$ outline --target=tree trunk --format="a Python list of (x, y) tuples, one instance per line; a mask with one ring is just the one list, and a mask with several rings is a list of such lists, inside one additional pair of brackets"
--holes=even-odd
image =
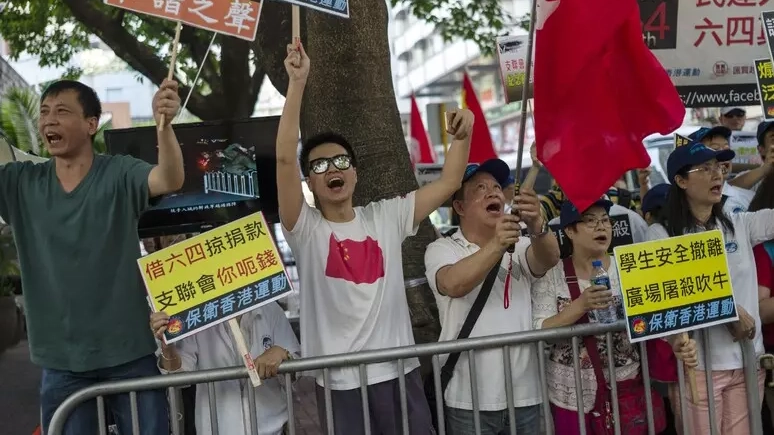
[[(418, 187), (410, 162), (409, 155), (402, 129), (391, 77), (391, 55), (387, 37), (388, 13), (386, 2), (382, 0), (350, 0), (351, 18), (347, 20), (301, 7), (301, 25), (302, 39), (312, 65), (302, 111), (302, 138), (324, 131), (334, 131), (343, 135), (353, 144), (358, 161), (358, 182), (354, 201), (358, 205), (407, 193)], [(282, 60), (285, 54), (285, 45), (290, 42), (291, 32), (289, 23), (290, 7), (279, 2), (264, 2), (261, 20), (261, 27), (268, 22), (274, 25), (271, 33), (274, 38), (278, 31), (283, 44), (267, 56), (272, 60), (263, 67), (277, 89), (284, 93), (287, 85)], [(437, 341), (440, 331), (437, 308), (431, 290), (425, 285), (406, 290), (415, 338), (418, 343)], [(429, 220), (425, 220), (416, 236), (407, 240), (403, 247), (403, 265), (405, 279), (424, 278), (424, 253), (427, 245), (436, 238)], [(268, 51), (266, 39), (260, 44)], [(269, 38), (265, 28), (261, 33)]]

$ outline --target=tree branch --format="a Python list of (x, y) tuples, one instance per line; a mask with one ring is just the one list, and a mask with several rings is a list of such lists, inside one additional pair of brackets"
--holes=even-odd
[[(256, 38), (252, 45), (256, 58), (256, 62), (261, 66), (263, 71), (269, 78), (272, 84), (283, 96), (286, 92), (288, 83), (287, 73), (284, 68), (284, 60), (286, 56), (286, 45), (291, 42), (291, 4), (277, 1), (263, 1), (262, 5), (261, 18)], [(301, 22), (304, 23), (305, 8), (301, 8)], [(302, 42), (304, 39), (304, 26), (302, 26)]]
[[(116, 26), (114, 16), (104, 13), (88, 2), (81, 0), (61, 0), (72, 12), (72, 16), (108, 45), (115, 53), (119, 57), (135, 70), (149, 79), (158, 86), (166, 78), (168, 66), (165, 62), (158, 58), (155, 52), (148, 46), (140, 42), (122, 26)], [(203, 119), (218, 119), (217, 109), (209, 105), (206, 99), (200, 93), (194, 92), (188, 106), (189, 110), (197, 116)], [(190, 88), (181, 86), (180, 93), (187, 93)]]

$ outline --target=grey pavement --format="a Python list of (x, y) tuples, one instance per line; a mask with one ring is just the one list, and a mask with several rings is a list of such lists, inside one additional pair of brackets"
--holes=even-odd
[(28, 346), (26, 340), (0, 354), (0, 435), (31, 435), (39, 423), (39, 387), (41, 375), (41, 369), (30, 362)]

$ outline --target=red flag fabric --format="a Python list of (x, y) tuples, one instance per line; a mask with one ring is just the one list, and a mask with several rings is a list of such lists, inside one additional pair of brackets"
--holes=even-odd
[(427, 164), (435, 163), (436, 159), (435, 153), (430, 143), (428, 135), (423, 123), (421, 115), (414, 95), (412, 93), (411, 100), (410, 129), (411, 137), (416, 143), (418, 154), (418, 160), (414, 163)]
[(643, 42), (637, 0), (537, 0), (534, 90), (534, 116), (538, 157), (558, 183), (568, 198), (578, 209), (583, 210), (601, 197), (626, 171), (650, 166), (650, 159), (642, 143), (645, 136), (656, 132), (667, 134), (681, 126), (685, 113), (682, 102), (664, 69)]
[(469, 159), (469, 163), (482, 163), (491, 159), (497, 158), (497, 154), (494, 149), (493, 143), (488, 125), (471, 80), (466, 72), (463, 79), (462, 99), (463, 109), (468, 108), (474, 115), (474, 123), (471, 140)]

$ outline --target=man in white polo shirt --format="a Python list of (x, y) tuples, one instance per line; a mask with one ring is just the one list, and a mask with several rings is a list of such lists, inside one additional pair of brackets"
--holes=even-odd
[[(504, 196), (501, 186), (508, 184), (509, 168), (503, 160), (493, 159), (479, 165), (468, 165), (461, 188), (453, 197), (453, 207), (460, 217), (459, 231), (430, 243), (425, 255), (426, 275), (437, 300), (442, 328), (440, 341), (456, 339), (485, 281), (490, 281), (491, 289), (469, 337), (477, 337), (531, 330), (531, 284), (557, 263), (560, 255), (558, 243), (541, 215), (539, 200), (533, 190), (523, 189), (515, 199), (514, 209), (519, 212), (531, 236), (520, 238), (521, 230), (518, 217), (504, 213)], [(475, 362), (478, 400), (482, 435), (496, 435), (509, 432), (505, 376), (502, 349), (477, 351)], [(510, 356), (517, 434), (540, 434), (540, 411), (541, 395), (536, 347), (527, 345), (511, 347)], [(473, 419), (469, 364), (464, 353), (454, 366), (451, 379), (444, 393), (447, 432), (451, 435), (476, 433)], [(498, 271), (495, 280), (484, 279), (494, 270)], [(512, 255), (506, 250), (513, 243), (516, 247)]]

